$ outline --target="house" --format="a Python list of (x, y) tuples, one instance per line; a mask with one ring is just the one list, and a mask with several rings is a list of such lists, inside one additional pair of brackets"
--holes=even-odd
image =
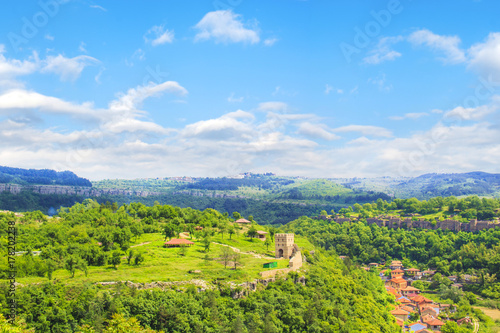
[(408, 318), (409, 312), (401, 309), (394, 309), (396, 310), (391, 311), (392, 316), (393, 315), (398, 319), (402, 320), (403, 322), (408, 320)]
[(457, 319), (457, 323), (459, 326), (463, 324), (472, 324), (472, 320), (468, 317), (463, 317), (465, 318), (462, 318), (458, 320)]
[(241, 218), (237, 220), (236, 219), (235, 223), (242, 224), (251, 224), (251, 221), (248, 220), (243, 218)]
[(372, 267), (376, 268), (380, 265), (377, 263), (369, 263), (368, 267), (369, 265), (370, 269)]
[(400, 269), (396, 269), (391, 271), (391, 279), (398, 278), (398, 277), (402, 278), (404, 274), (404, 271)]
[(400, 277), (398, 277), (392, 279), (385, 283), (387, 284), (397, 290), (399, 290), (398, 291), (407, 287), (407, 281)]
[(448, 276), (448, 279), (453, 282), (457, 282), (458, 278), (457, 276), (451, 275), (453, 276)]
[(433, 331), (426, 329), (421, 329), (423, 330), (415, 331), (415, 333), (433, 333)]
[(428, 270), (426, 270), (422, 272), (422, 276), (425, 277), (430, 277), (434, 275), (436, 271)]
[(420, 292), (420, 289), (411, 286), (407, 286), (406, 288), (400, 290), (400, 291), (402, 294), (402, 295), (406, 296), (410, 294), (417, 294), (417, 296)]
[(404, 321), (398, 318), (396, 318), (396, 324), (402, 328), (403, 330), (404, 326)]
[(409, 324), (408, 327), (410, 332), (414, 332), (428, 328), (427, 327), (427, 325), (423, 323), (420, 322), (416, 322), (416, 323)]
[(460, 289), (461, 291), (463, 287), (463, 285), (459, 283), (455, 283), (450, 286)]
[(265, 240), (266, 238), (266, 234), (267, 236), (268, 232), (258, 230), (257, 233), (257, 238), (262, 239), (260, 240)]
[(422, 317), (427, 315), (437, 318), (439, 314), (439, 308), (437, 308), (437, 309), (430, 306), (425, 306), (420, 308), (420, 314)]
[(340, 257), (339, 255), (339, 259), (344, 260), (349, 257), (341, 255)]
[(413, 268), (407, 268), (409, 269), (405, 269), (405, 273), (409, 276), (415, 277), (420, 271), (419, 269)]
[(171, 239), (170, 241), (166, 242), (165, 241), (165, 246), (168, 247), (173, 247), (188, 246), (195, 245), (193, 244), (195, 243), (185, 239)]
[(400, 269), (403, 267), (401, 261), (392, 261), (390, 265), (390, 268), (391, 270)]
[(423, 322), (429, 326), (427, 327), (433, 331), (440, 331), (442, 326), (444, 325), (444, 323), (438, 319), (434, 318), (433, 318)]

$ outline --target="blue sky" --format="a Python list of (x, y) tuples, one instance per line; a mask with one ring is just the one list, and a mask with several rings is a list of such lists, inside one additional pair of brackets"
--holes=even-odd
[(300, 1), (288, 0), (264, 1), (230, 0), (200, 1), (129, 1), (45, 0), (4, 2), (0, 20), (0, 164), (17, 167), (69, 170), (91, 179), (183, 176), (228, 176), (248, 171), (317, 177), (413, 176), (431, 172), (499, 171), (500, 153), (499, 103), (500, 75), (500, 3), (493, 1)]

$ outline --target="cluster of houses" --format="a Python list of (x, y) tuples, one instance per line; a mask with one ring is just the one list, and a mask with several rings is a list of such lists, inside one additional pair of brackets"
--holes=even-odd
[[(396, 319), (397, 324), (401, 327), (404, 332), (414, 332), (418, 333), (435, 332), (440, 332), (442, 327), (448, 319), (448, 316), (456, 311), (455, 305), (438, 303), (421, 295), (421, 291), (417, 288), (411, 286), (411, 282), (421, 279), (426, 279), (433, 276), (436, 272), (429, 270), (421, 271), (415, 268), (404, 269), (401, 261), (392, 261), (388, 269), (380, 270), (380, 276), (385, 282), (385, 287), (388, 293), (392, 294), (396, 299), (397, 306), (391, 313)], [(457, 321), (459, 325), (471, 322), (470, 318), (464, 318)], [(379, 263), (371, 263), (364, 269), (378, 268)], [(385, 275), (390, 268), (390, 276)], [(449, 277), (453, 282), (453, 277)], [(410, 324), (410, 318), (413, 319)]]

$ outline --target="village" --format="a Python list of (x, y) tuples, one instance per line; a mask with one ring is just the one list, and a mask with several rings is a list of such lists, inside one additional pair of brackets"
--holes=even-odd
[[(396, 303), (396, 308), (390, 312), (395, 318), (397, 323), (401, 328), (403, 332), (421, 333), (436, 332), (441, 332), (441, 328), (457, 310), (455, 305), (436, 302), (428, 298), (421, 295), (421, 290), (411, 285), (418, 280), (430, 281), (436, 272), (432, 270), (426, 270), (422, 271), (416, 268), (404, 268), (401, 261), (394, 260), (388, 264), (371, 263), (363, 269), (368, 271), (373, 270), (379, 270), (379, 276), (384, 281), (386, 291), (395, 297)], [(464, 317), (456, 321), (457, 325), (469, 324), (474, 326), (476, 332), (477, 332), (475, 320), (469, 317)], [(453, 283), (452, 286), (457, 288), (462, 289), (463, 285), (458, 282), (458, 276), (449, 276), (448, 279)], [(467, 275), (463, 277), (465, 283), (471, 283), (475, 280), (474, 276)], [(340, 259), (345, 259), (345, 256), (341, 256)]]

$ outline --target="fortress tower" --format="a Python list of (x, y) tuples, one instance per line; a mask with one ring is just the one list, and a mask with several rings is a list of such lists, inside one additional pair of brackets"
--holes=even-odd
[(276, 258), (281, 258), (290, 259), (294, 252), (294, 234), (289, 234), (279, 233), (275, 235), (275, 252)]

